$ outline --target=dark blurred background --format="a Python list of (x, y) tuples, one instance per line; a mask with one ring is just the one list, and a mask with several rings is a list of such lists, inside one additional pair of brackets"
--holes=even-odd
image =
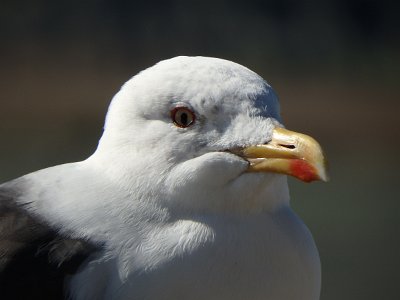
[(317, 183), (306, 184), (290, 179), (293, 206), (305, 221), (313, 233), (320, 251), (323, 270), (322, 300), (353, 299), (398, 299), (400, 260), (399, 221), (400, 199), (398, 190), (400, 161), (399, 82), (400, 52), (399, 10), (394, 1), (362, 0), (326, 0), (191, 1), (179, 0), (170, 1), (86, 0), (51, 1), (47, 0), (23, 1), (0, 0), (0, 181), (5, 181), (31, 171), (61, 163), (82, 160), (93, 152), (102, 131), (103, 119), (111, 97), (129, 77), (160, 60), (179, 55), (213, 56), (233, 60), (257, 72), (273, 85), (280, 97), (283, 118), (288, 128), (310, 134), (322, 143), (330, 160), (331, 180), (328, 184)]

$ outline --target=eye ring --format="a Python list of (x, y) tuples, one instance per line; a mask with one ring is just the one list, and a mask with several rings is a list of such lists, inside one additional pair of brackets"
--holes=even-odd
[(186, 128), (194, 124), (196, 117), (193, 111), (188, 108), (184, 106), (178, 106), (173, 109), (170, 111), (171, 118), (175, 126), (182, 128)]

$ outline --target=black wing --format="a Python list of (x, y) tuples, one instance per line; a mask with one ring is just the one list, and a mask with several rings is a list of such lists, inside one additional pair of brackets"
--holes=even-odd
[(18, 189), (18, 184), (0, 185), (0, 298), (5, 300), (12, 299), (66, 299), (66, 294), (64, 288), (65, 279), (69, 276), (74, 274), (89, 255), (96, 251), (99, 247), (85, 240), (63, 236), (56, 230), (51, 228), (44, 222), (30, 215), (27, 209), (15, 202), (20, 193)]

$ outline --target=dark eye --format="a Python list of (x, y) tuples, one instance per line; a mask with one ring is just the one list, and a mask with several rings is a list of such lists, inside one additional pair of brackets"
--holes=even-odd
[(180, 107), (175, 107), (171, 112), (171, 118), (175, 125), (179, 127), (184, 128), (188, 127), (194, 124), (195, 120), (195, 115), (191, 110), (186, 107), (178, 106)]

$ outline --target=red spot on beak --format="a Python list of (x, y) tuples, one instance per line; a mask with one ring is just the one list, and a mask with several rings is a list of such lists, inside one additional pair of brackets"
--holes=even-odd
[(305, 161), (300, 159), (292, 159), (290, 163), (290, 171), (292, 175), (303, 181), (308, 182), (314, 181), (319, 179), (317, 175), (316, 169), (311, 165)]

